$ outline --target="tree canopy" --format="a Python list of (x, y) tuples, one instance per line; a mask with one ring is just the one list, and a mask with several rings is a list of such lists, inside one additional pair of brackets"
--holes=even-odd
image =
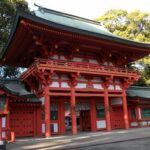
[(125, 10), (109, 10), (103, 15), (96, 19), (98, 21), (107, 29), (114, 34), (133, 40), (143, 42), (150, 42), (150, 33), (149, 35), (150, 29), (150, 14), (141, 12), (142, 11), (136, 10), (129, 13)]
[[(25, 0), (0, 0), (0, 51), (3, 48), (6, 43), (12, 27), (13, 21), (15, 14), (17, 8), (21, 9), (25, 11), (29, 11), (28, 4)], [(19, 72), (20, 72), (18, 68), (9, 67), (7, 66), (2, 66), (4, 67), (0, 67), (0, 77), (14, 77), (18, 76)]]
[[(118, 10), (115, 9), (107, 11), (104, 15), (103, 15), (97, 18), (96, 20), (100, 22), (100, 25), (104, 26), (107, 30), (114, 34), (128, 39), (133, 40), (140, 42), (145, 42), (150, 43), (150, 14), (142, 12), (138, 10), (135, 10), (129, 13), (125, 10), (117, 9)], [(136, 85), (145, 86), (150, 86), (150, 56), (146, 56), (146, 57), (136, 62), (137, 63), (142, 66), (143, 69), (141, 69), (141, 76), (140, 80), (136, 83)], [(131, 65), (127, 65), (130, 67), (131, 67)]]

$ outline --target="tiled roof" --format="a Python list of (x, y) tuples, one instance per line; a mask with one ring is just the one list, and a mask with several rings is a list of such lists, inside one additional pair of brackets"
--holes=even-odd
[(150, 88), (148, 87), (142, 87), (136, 86), (132, 86), (130, 87), (126, 90), (126, 92), (128, 97), (139, 97), (145, 99), (150, 99)]
[(26, 90), (24, 85), (17, 79), (12, 79), (14, 80), (9, 79), (5, 79), (3, 80), (4, 79), (0, 80), (0, 88), (5, 90), (9, 93), (17, 96), (20, 96), (23, 97), (21, 96), (26, 97), (35, 97), (33, 93), (31, 93)]

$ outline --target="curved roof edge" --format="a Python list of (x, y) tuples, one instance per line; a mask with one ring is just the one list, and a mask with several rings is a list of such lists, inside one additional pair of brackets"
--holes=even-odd
[[(64, 30), (71, 32), (77, 33), (83, 35), (87, 35), (93, 37), (99, 38), (99, 39), (111, 41), (116, 43), (123, 44), (130, 46), (132, 46), (148, 50), (150, 50), (150, 44), (148, 43), (138, 42), (130, 40), (117, 36), (116, 36), (111, 33), (108, 34), (108, 32), (102, 30), (102, 35), (101, 33), (97, 33), (90, 31), (84, 30), (78, 29), (80, 28), (68, 27), (68, 26), (53, 22), (36, 16), (32, 14), (30, 14), (21, 10), (17, 10), (16, 17), (15, 17), (12, 29), (7, 42), (3, 49), (1, 50), (0, 55), (0, 59), (2, 59), (7, 51), (14, 35), (20, 20), (23, 19), (28, 19), (34, 22), (36, 22), (47, 26), (56, 28)], [(61, 16), (66, 17), (72, 18), (72, 20), (79, 20), (83, 22), (87, 22), (91, 24), (96, 24), (95, 21), (90, 20), (75, 16), (67, 14), (52, 10), (48, 9), (42, 7), (42, 8), (50, 13)]]
[(150, 87), (145, 87), (135, 86), (130, 86), (127, 90), (126, 89), (127, 97), (133, 98), (138, 97), (144, 99), (150, 100)]
[(24, 86), (25, 85), (21, 83), (19, 79), (15, 78), (17, 79), (1, 79), (0, 82), (0, 89), (2, 89), (10, 94), (15, 95), (13, 96), (23, 97), (27, 97), (25, 98), (31, 97), (29, 98), (34, 98), (35, 96), (34, 94), (27, 91), (26, 90)]

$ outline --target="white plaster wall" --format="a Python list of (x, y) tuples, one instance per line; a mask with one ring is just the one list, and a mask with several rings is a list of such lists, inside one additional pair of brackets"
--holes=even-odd
[(117, 85), (115, 86), (116, 90), (122, 90), (121, 86), (119, 85)]
[(97, 129), (101, 129), (106, 128), (106, 120), (98, 120), (97, 122), (96, 120)]
[(138, 126), (138, 123), (136, 122), (131, 122), (131, 126), (134, 127)]
[(75, 57), (71, 60), (77, 62), (82, 62), (82, 58), (78, 57)]
[(6, 132), (4, 130), (2, 133), (2, 138), (5, 138), (6, 136)]
[(108, 62), (104, 62), (103, 64), (104, 66), (108, 66)]
[(60, 57), (60, 60), (66, 60), (66, 59), (62, 54)]
[(45, 125), (46, 124), (42, 123), (42, 133), (45, 133)]
[(70, 87), (67, 82), (61, 82), (61, 87), (66, 88), (70, 88)]
[(39, 99), (41, 102), (43, 106), (45, 101), (44, 98), (44, 97), (39, 98)]
[(54, 59), (58, 59), (58, 55), (53, 55), (52, 58)]
[(103, 89), (102, 85), (100, 84), (93, 84), (93, 88), (98, 89)]
[(86, 83), (77, 83), (76, 87), (74, 88), (86, 88), (87, 84), (86, 86)]
[(109, 85), (108, 89), (110, 90), (114, 90), (114, 85)]
[(53, 129), (54, 134), (55, 133), (59, 132), (58, 131), (58, 124), (56, 123), (52, 123), (54, 131)]
[(5, 128), (6, 126), (6, 117), (2, 117), (2, 128)]
[(89, 59), (89, 63), (96, 64), (98, 64), (98, 61), (95, 59)]
[(59, 82), (53, 81), (50, 85), (50, 87), (59, 87)]
[(111, 105), (115, 105), (122, 104), (122, 98), (115, 98), (111, 99)]

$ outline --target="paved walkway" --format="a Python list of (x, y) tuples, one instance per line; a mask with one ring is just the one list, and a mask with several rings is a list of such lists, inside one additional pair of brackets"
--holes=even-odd
[(149, 138), (150, 140), (150, 127), (146, 127), (144, 128), (140, 128), (125, 130), (116, 130), (109, 132), (97, 132), (79, 133), (79, 134), (74, 136), (70, 135), (53, 137), (47, 139), (43, 138), (29, 138), (16, 140), (16, 142), (14, 143), (8, 144), (7, 147), (8, 150), (52, 150), (57, 149), (66, 150), (82, 148), (84, 149), (88, 149), (88, 147), (96, 145), (103, 145), (117, 143), (124, 141), (124, 142), (128, 142), (136, 140), (141, 140), (144, 138)]

